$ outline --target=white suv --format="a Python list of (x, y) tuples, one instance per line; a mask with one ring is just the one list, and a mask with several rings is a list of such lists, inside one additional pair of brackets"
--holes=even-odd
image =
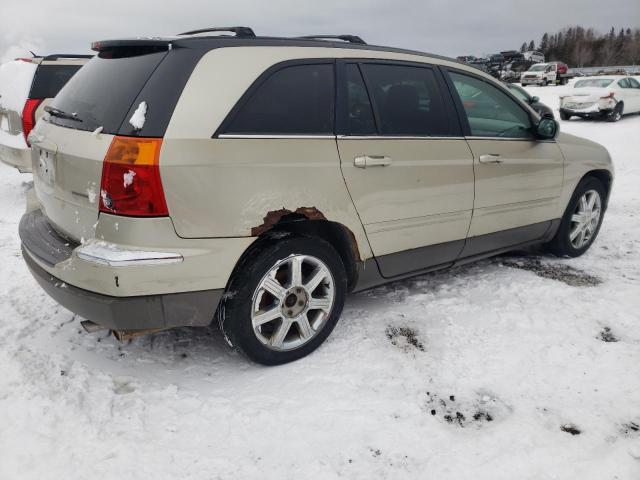
[(31, 172), (31, 154), (28, 136), (38, 119), (43, 115), (45, 107), (75, 73), (87, 62), (91, 55), (65, 55), (36, 56), (28, 58), (20, 58), (0, 66), (0, 160), (24, 173)]

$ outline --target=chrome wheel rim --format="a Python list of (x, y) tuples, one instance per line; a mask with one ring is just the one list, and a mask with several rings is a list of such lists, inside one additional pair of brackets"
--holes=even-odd
[(570, 241), (573, 247), (577, 249), (581, 249), (592, 241), (597, 231), (601, 216), (601, 201), (600, 194), (595, 190), (589, 190), (581, 197), (571, 218), (571, 226), (569, 236)]
[(251, 315), (252, 327), (257, 339), (267, 348), (278, 351), (294, 350), (309, 342), (323, 329), (330, 315), (335, 299), (335, 282), (327, 265), (318, 258), (307, 255), (291, 255), (285, 259), (278, 261), (260, 281), (253, 296)]

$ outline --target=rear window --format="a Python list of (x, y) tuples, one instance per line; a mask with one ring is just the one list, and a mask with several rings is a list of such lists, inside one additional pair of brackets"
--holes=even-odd
[(167, 50), (152, 50), (150, 54), (144, 49), (122, 49), (117, 52), (112, 51), (102, 52), (91, 60), (73, 76), (52, 102), (52, 106), (68, 114), (74, 114), (77, 121), (51, 115), (49, 121), (54, 124), (82, 130), (92, 131), (99, 127), (103, 127), (103, 133), (116, 134), (120, 126), (125, 120), (131, 106), (153, 72), (167, 54)]
[(273, 74), (255, 90), (231, 121), (225, 133), (232, 134), (268, 134), (281, 135), (332, 134), (334, 114), (334, 76), (332, 64), (320, 64), (308, 65), (301, 65), (285, 67)]
[(30, 91), (29, 98), (36, 99), (54, 98), (76, 72), (80, 69), (82, 65), (40, 65), (36, 71)]

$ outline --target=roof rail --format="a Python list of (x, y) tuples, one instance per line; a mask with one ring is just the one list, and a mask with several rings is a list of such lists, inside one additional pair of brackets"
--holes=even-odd
[(53, 55), (48, 55), (41, 58), (46, 61), (51, 61), (61, 59), (77, 59), (92, 58), (93, 56), (94, 55), (77, 54), (79, 55), (67, 54), (51, 54)]
[(307, 39), (326, 40), (341, 40), (350, 43), (365, 45), (367, 44), (361, 37), (353, 35), (310, 35), (308, 36), (302, 36), (297, 38)]
[(228, 32), (235, 33), (236, 38), (255, 38), (256, 36), (254, 32), (250, 27), (245, 27), (240, 26), (236, 27), (217, 27), (201, 29), (186, 32), (177, 34), (181, 36), (186, 35), (193, 35), (201, 33), (216, 32)]

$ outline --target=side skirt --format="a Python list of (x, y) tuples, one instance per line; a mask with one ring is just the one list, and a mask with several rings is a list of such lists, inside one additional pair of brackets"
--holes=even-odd
[[(378, 265), (382, 261), (387, 267), (398, 261), (400, 268), (406, 268), (411, 264), (407, 262), (407, 254), (416, 255), (428, 253), (432, 246), (386, 255), (381, 257), (369, 259), (359, 264), (358, 281), (353, 292), (360, 292), (377, 286), (436, 271), (463, 265), (511, 251), (548, 242), (554, 237), (561, 223), (561, 219), (554, 220), (471, 238), (467, 239), (460, 257), (454, 261), (444, 262), (438, 262), (437, 257), (431, 260), (432, 266), (418, 270), (405, 271), (392, 277), (385, 277), (381, 275)], [(459, 248), (459, 241), (450, 242), (452, 248)], [(436, 252), (441, 251), (447, 244), (443, 244), (436, 249), (430, 251)], [(413, 264), (425, 264), (424, 259)], [(401, 271), (396, 267), (393, 271)]]

